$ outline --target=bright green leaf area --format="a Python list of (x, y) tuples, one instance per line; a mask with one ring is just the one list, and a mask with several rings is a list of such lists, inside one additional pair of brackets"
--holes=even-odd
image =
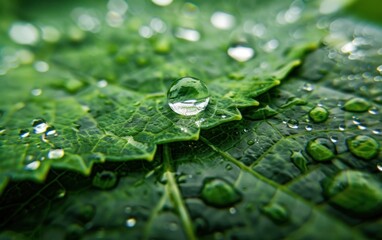
[[(0, 213), (0, 239), (381, 239), (382, 153), (382, 97), (382, 28), (340, 12), (328, 13), (327, 1), (173, 1), (169, 6), (159, 6), (148, 0), (125, 1), (111, 0), (107, 2), (83, 1), (67, 1), (60, 3), (25, 1), (0, 1), (0, 8), (8, 10), (0, 18), (0, 65)], [(168, 89), (174, 81), (186, 75), (204, 81), (210, 94), (210, 101), (206, 109), (197, 115), (183, 116), (171, 111), (166, 98)], [(18, 44), (11, 30), (16, 22), (34, 24), (40, 39), (31, 45)], [(245, 42), (255, 52), (248, 61), (238, 62), (226, 53), (230, 46)], [(219, 11), (231, 14), (235, 21), (226, 29), (221, 29), (212, 19)], [(57, 132), (40, 133), (32, 125), (33, 119), (42, 119)], [(193, 28), (192, 37), (183, 34)]]

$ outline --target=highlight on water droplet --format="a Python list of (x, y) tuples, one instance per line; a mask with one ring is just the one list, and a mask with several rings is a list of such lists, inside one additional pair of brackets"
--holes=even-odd
[(227, 30), (233, 27), (235, 23), (235, 18), (233, 15), (223, 12), (215, 12), (211, 17), (211, 19), (210, 20), (213, 26), (219, 29)]
[(197, 114), (205, 110), (208, 104), (210, 99), (208, 90), (206, 86), (203, 82), (198, 79), (191, 77), (184, 77), (175, 81), (170, 87), (168, 91), (167, 96), (168, 104), (173, 111), (178, 114), (185, 116), (192, 116)]
[(255, 53), (254, 49), (249, 46), (248, 44), (244, 43), (235, 43), (228, 48), (227, 53), (230, 57), (239, 62), (245, 62), (251, 59), (255, 54)]
[(286, 124), (287, 124), (288, 127), (292, 129), (298, 129), (299, 127), (299, 121), (295, 119), (289, 119)]
[(45, 132), (48, 127), (48, 125), (44, 119), (34, 119), (32, 122), (32, 126), (34, 129), (34, 133), (38, 134), (43, 133)]
[(27, 129), (21, 129), (19, 132), (19, 133), (20, 138), (25, 138), (30, 136), (30, 131)]
[(261, 211), (275, 222), (277, 223), (281, 223), (285, 222), (289, 219), (289, 215), (287, 209), (283, 206), (277, 203), (270, 203), (267, 205), (262, 207), (261, 210)]
[(349, 149), (351, 153), (355, 156), (365, 160), (369, 160), (377, 156), (379, 152), (380, 145), (379, 144), (374, 138), (364, 135), (357, 135), (346, 140)]
[(35, 170), (39, 168), (41, 164), (41, 162), (39, 161), (34, 161), (32, 162), (31, 162), (26, 165), (25, 164), (25, 169), (28, 170)]
[(51, 149), (48, 153), (48, 155), (47, 155), (49, 159), (59, 159), (63, 157), (64, 155), (65, 154), (63, 149), (59, 149), (60, 148), (56, 149)]
[(136, 224), (136, 219), (134, 218), (128, 218), (126, 221), (126, 227), (131, 228), (135, 226)]
[(309, 124), (308, 123), (305, 127), (306, 131), (312, 131), (313, 130), (313, 126)]
[(173, 1), (174, 0), (152, 0), (153, 3), (159, 6), (166, 6), (170, 5)]

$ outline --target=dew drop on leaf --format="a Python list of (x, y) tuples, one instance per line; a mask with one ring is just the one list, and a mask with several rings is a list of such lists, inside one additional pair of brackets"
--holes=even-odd
[(348, 171), (343, 171), (337, 174), (325, 187), (326, 193), (330, 199), (330, 202), (353, 213), (360, 214), (377, 214), (381, 212), (382, 208), (382, 187), (381, 183), (374, 179), (372, 175), (354, 170), (346, 170)]
[(59, 159), (63, 157), (64, 155), (64, 150), (62, 149), (51, 149), (48, 153), (48, 158), (51, 159)]
[(216, 178), (207, 178), (204, 182), (201, 192), (201, 197), (204, 202), (209, 205), (216, 207), (229, 207), (240, 201), (241, 201), (242, 197), (241, 193), (230, 183), (224, 179)]
[(232, 170), (233, 167), (229, 164), (228, 163), (225, 167), (226, 170), (228, 171)]
[(34, 119), (32, 122), (32, 126), (34, 129), (34, 133), (38, 134), (46, 132), (46, 131), (48, 127), (48, 125), (44, 119)]
[(317, 106), (312, 109), (311, 109), (309, 113), (309, 117), (311, 118), (313, 122), (317, 123), (321, 123), (326, 121), (328, 119), (329, 113), (327, 109), (323, 107), (319, 106)]
[(196, 30), (195, 29), (183, 28), (178, 28), (175, 34), (177, 38), (183, 39), (191, 42), (195, 42), (199, 41), (200, 37), (200, 33)]
[(299, 123), (298, 120), (294, 119), (290, 119), (287, 121), (287, 125), (289, 128), (296, 129), (299, 127)]
[(28, 170), (35, 170), (39, 168), (41, 164), (41, 162), (39, 161), (34, 161), (32, 162), (31, 162), (26, 165), (25, 164), (25, 169)]
[(131, 228), (135, 226), (136, 224), (136, 219), (134, 218), (128, 218), (126, 221), (126, 227)]
[(305, 173), (308, 169), (306, 165), (307, 161), (303, 154), (300, 152), (295, 152), (297, 151), (293, 152), (292, 151), (291, 159), (295, 166), (303, 173)]
[(379, 112), (378, 108), (374, 106), (375, 107), (371, 107), (368, 111), (369, 113), (373, 115), (377, 115)]
[(302, 88), (304, 91), (308, 92), (312, 92), (314, 90), (314, 86), (313, 85), (309, 83), (305, 83)]
[(338, 137), (334, 136), (330, 136), (330, 141), (334, 143), (337, 143), (338, 141)]
[(46, 137), (47, 136), (57, 135), (57, 132), (54, 126), (49, 126), (46, 130), (45, 135), (46, 133)]
[(152, 0), (153, 3), (159, 6), (166, 6), (170, 5), (173, 1), (174, 0)]
[(362, 98), (353, 98), (344, 103), (343, 109), (346, 111), (353, 112), (364, 112), (368, 111), (371, 105), (368, 101)]
[(314, 160), (319, 161), (326, 161), (330, 160), (335, 156), (334, 151), (335, 153), (335, 147), (331, 141), (325, 138), (317, 138), (308, 142), (308, 144), (306, 148), (306, 150), (308, 153)]
[(0, 135), (4, 134), (6, 130), (6, 128), (2, 127), (0, 127)]
[(248, 140), (247, 143), (249, 145), (253, 145), (255, 142), (252, 140)]
[(347, 144), (350, 151), (353, 155), (362, 159), (369, 160), (373, 158), (378, 154), (379, 150), (379, 144), (374, 138), (364, 135), (358, 135), (347, 139)]
[(230, 57), (239, 62), (245, 62), (249, 60), (253, 57), (255, 53), (254, 49), (249, 46), (248, 44), (244, 43), (235, 43), (228, 48), (227, 53)]
[(113, 188), (117, 183), (117, 177), (115, 173), (111, 171), (107, 171), (105, 170), (101, 172), (98, 172), (94, 177), (92, 183), (94, 187), (105, 190)]
[(382, 163), (378, 163), (377, 166), (377, 170), (382, 172)]
[(40, 96), (42, 94), (42, 90), (38, 88), (37, 89), (33, 89), (31, 90), (31, 94), (34, 96)]
[(313, 129), (312, 125), (308, 124), (305, 126), (306, 131), (312, 131)]
[(210, 20), (212, 25), (216, 28), (225, 30), (229, 29), (233, 27), (235, 23), (235, 17), (230, 14), (223, 12), (215, 12), (211, 17), (211, 19)]
[(198, 79), (190, 77), (184, 77), (175, 81), (171, 86), (168, 91), (167, 96), (168, 103), (171, 109), (176, 113), (185, 116), (192, 116), (197, 114), (201, 112), (206, 108), (208, 104), (210, 99), (208, 90), (206, 86), (203, 82)]
[(338, 127), (338, 128), (340, 131), (344, 131), (346, 127), (345, 126), (344, 124), (340, 124)]
[(381, 135), (382, 134), (382, 130), (380, 129), (376, 129), (372, 130), (372, 133), (376, 135)]
[(271, 218), (271, 220), (277, 223), (281, 223), (285, 222), (289, 219), (289, 215), (287, 209), (283, 206), (277, 203), (269, 203), (269, 204), (261, 208), (261, 211), (270, 218)]
[(30, 133), (28, 129), (22, 129), (19, 131), (19, 135), (21, 138), (25, 138), (30, 136)]

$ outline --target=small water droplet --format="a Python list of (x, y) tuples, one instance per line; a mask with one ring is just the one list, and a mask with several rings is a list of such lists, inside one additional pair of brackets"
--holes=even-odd
[(59, 189), (58, 189), (56, 193), (56, 198), (64, 198), (66, 195), (66, 190), (63, 188)]
[(35, 96), (40, 96), (42, 94), (42, 90), (40, 89), (32, 89), (31, 92), (32, 95)]
[(376, 129), (372, 130), (372, 133), (376, 135), (381, 135), (382, 134), (382, 130), (380, 129)]
[(377, 165), (377, 169), (382, 172), (382, 163), (378, 163)]
[(336, 136), (331, 136), (330, 139), (331, 142), (336, 143), (338, 142), (338, 137)]
[(308, 124), (305, 126), (306, 131), (312, 131), (313, 129), (312, 125)]
[(241, 193), (230, 183), (224, 179), (216, 178), (207, 178), (204, 182), (201, 192), (201, 197), (204, 202), (209, 205), (222, 208), (223, 207), (229, 207), (240, 201), (241, 201), (242, 197)]
[(45, 131), (46, 136), (57, 136), (57, 132), (54, 126), (49, 126), (48, 128), (47, 126), (46, 133)]
[(43, 133), (45, 132), (48, 127), (48, 125), (44, 119), (35, 119), (32, 121), (32, 125), (34, 129), (34, 133), (38, 134)]
[(196, 42), (200, 40), (200, 34), (197, 30), (193, 29), (185, 28), (178, 28), (176, 31), (175, 36), (178, 38), (193, 42)]
[(30, 136), (30, 133), (28, 129), (22, 129), (21, 131), (20, 129), (19, 135), (21, 138), (25, 138)]
[(249, 60), (253, 57), (255, 53), (254, 49), (249, 46), (248, 44), (244, 43), (235, 43), (228, 48), (227, 53), (230, 57), (239, 62), (245, 62)]
[(353, 98), (344, 103), (343, 109), (346, 111), (353, 112), (363, 112), (368, 111), (371, 106), (371, 104), (366, 100), (362, 98)]
[(235, 17), (230, 14), (223, 12), (215, 12), (211, 17), (211, 19), (210, 20), (213, 26), (219, 29), (227, 30), (233, 27), (235, 23)]
[(232, 215), (236, 214), (237, 212), (236, 208), (232, 207), (230, 208), (229, 209), (229, 213)]
[(355, 156), (365, 160), (369, 160), (373, 158), (378, 155), (379, 151), (379, 144), (374, 138), (364, 135), (357, 135), (346, 140), (349, 149), (351, 153)]
[(356, 125), (357, 125), (361, 124), (361, 120), (357, 117), (356, 116), (352, 116), (352, 122)]
[(314, 160), (319, 161), (327, 161), (332, 159), (335, 155), (335, 147), (333, 143), (327, 139), (325, 138), (317, 138), (308, 142), (308, 144), (306, 148), (306, 150), (308, 153)]
[(273, 39), (269, 41), (264, 45), (264, 48), (263, 46), (264, 51), (268, 52), (272, 52), (276, 49), (277, 49), (279, 45), (279, 41), (275, 39)]
[(289, 119), (287, 122), (287, 126), (290, 128), (294, 129), (298, 129), (299, 125), (299, 124), (298, 120), (294, 119)]
[(116, 186), (118, 180), (117, 176), (114, 172), (105, 170), (101, 172), (98, 172), (94, 177), (92, 182), (93, 186), (98, 188), (100, 189), (107, 190), (112, 188), (115, 186)]
[(308, 92), (312, 92), (314, 90), (314, 86), (313, 85), (309, 83), (305, 83), (302, 88), (304, 91)]
[(108, 82), (106, 80), (102, 79), (103, 80), (100, 80), (97, 82), (97, 86), (100, 88), (105, 88), (108, 84)]
[(64, 150), (62, 149), (51, 149), (48, 153), (48, 155), (47, 155), (49, 159), (59, 159), (63, 157), (64, 155)]
[(344, 124), (340, 124), (338, 128), (340, 131), (344, 131), (346, 127), (345, 126)]
[(376, 68), (379, 73), (382, 74), (382, 65), (381, 65)]
[(312, 121), (316, 123), (320, 123), (324, 122), (328, 119), (329, 113), (327, 109), (321, 106), (317, 106), (310, 110), (309, 115), (310, 119), (312, 119)]
[(379, 112), (378, 108), (374, 106), (372, 107), (368, 110), (369, 113), (373, 115), (377, 115)]
[(43, 72), (47, 72), (49, 69), (49, 64), (43, 61), (38, 61), (34, 63), (34, 67), (36, 71), (43, 73)]
[(253, 145), (255, 142), (252, 140), (248, 140), (247, 143), (249, 145)]
[(12, 25), (9, 31), (9, 35), (12, 40), (18, 44), (33, 45), (39, 40), (39, 33), (36, 27), (33, 25), (29, 23), (15, 22), (17, 23), (12, 24)]
[(134, 218), (128, 218), (126, 221), (126, 227), (131, 228), (135, 226), (136, 224), (136, 219)]
[(166, 6), (170, 5), (173, 1), (174, 0), (152, 0), (153, 3), (159, 6)]
[(34, 161), (32, 162), (31, 162), (26, 165), (25, 164), (25, 169), (28, 170), (35, 170), (39, 168), (41, 164), (41, 162), (39, 161)]
[(2, 127), (0, 127), (0, 135), (4, 134), (6, 132), (6, 128)]
[(368, 128), (364, 125), (360, 124), (356, 126), (359, 128), (357, 129), (361, 130), (365, 130)]
[(184, 77), (177, 80), (173, 83), (168, 91), (167, 96), (168, 103), (171, 109), (178, 114), (185, 116), (192, 116), (197, 114), (201, 112), (206, 108), (208, 104), (210, 99), (208, 90), (205, 84), (198, 79), (190, 77)]

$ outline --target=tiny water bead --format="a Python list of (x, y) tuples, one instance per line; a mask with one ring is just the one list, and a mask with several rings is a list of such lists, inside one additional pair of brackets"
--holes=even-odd
[(244, 43), (235, 43), (228, 48), (227, 53), (230, 57), (239, 62), (245, 62), (249, 60), (253, 57), (255, 53), (254, 49), (249, 46), (248, 44)]
[(304, 91), (308, 92), (312, 92), (314, 90), (314, 86), (313, 85), (309, 83), (305, 83), (302, 88)]
[(306, 148), (306, 150), (308, 153), (314, 160), (319, 161), (326, 161), (330, 160), (335, 157), (334, 151), (335, 153), (335, 147), (331, 141), (325, 138), (317, 138), (310, 141), (309, 142)]
[(208, 90), (206, 86), (203, 82), (198, 79), (191, 77), (184, 77), (175, 81), (171, 86), (168, 91), (167, 96), (168, 103), (171, 109), (176, 113), (185, 116), (192, 116), (197, 114), (205, 110), (208, 104), (210, 99)]
[(118, 180), (117, 176), (114, 172), (105, 170), (101, 172), (98, 172), (94, 177), (92, 182), (93, 186), (100, 189), (107, 190), (112, 188), (116, 185)]
[(323, 107), (319, 106), (317, 106), (312, 109), (311, 109), (309, 113), (309, 117), (311, 118), (313, 122), (317, 123), (321, 123), (326, 121), (328, 119), (329, 113), (327, 109)]
[(229, 207), (240, 201), (241, 201), (242, 197), (241, 193), (230, 183), (224, 179), (216, 178), (207, 178), (204, 182), (201, 192), (201, 197), (204, 202), (209, 205), (220, 208)]
[(25, 166), (25, 170), (36, 170), (40, 167), (41, 163), (40, 161), (34, 161), (29, 163)]
[(57, 134), (57, 132), (54, 126), (49, 126), (46, 130), (45, 134), (47, 135), (45, 136), (56, 136)]
[(22, 129), (19, 131), (19, 135), (21, 138), (25, 138), (30, 136), (30, 133), (28, 129)]
[(286, 123), (288, 127), (294, 129), (298, 129), (299, 125), (299, 121), (295, 119), (289, 119)]
[(64, 155), (65, 154), (63, 149), (51, 149), (48, 153), (48, 158), (51, 159), (59, 159), (63, 157)]
[(126, 220), (126, 227), (131, 228), (135, 226), (136, 224), (136, 219), (134, 218), (130, 218)]
[(344, 104), (343, 108), (345, 111), (354, 112), (364, 112), (368, 111), (371, 106), (370, 102), (362, 98), (354, 98), (349, 100)]
[(370, 174), (352, 170), (339, 172), (325, 187), (326, 193), (330, 199), (330, 202), (353, 213), (364, 215), (375, 214), (380, 214), (382, 210), (382, 184)]
[(43, 133), (45, 132), (48, 127), (48, 125), (44, 119), (34, 119), (32, 122), (32, 126), (34, 129), (34, 133), (38, 134)]
[(350, 151), (355, 156), (365, 160), (369, 160), (373, 158), (378, 155), (379, 149), (379, 144), (374, 138), (364, 135), (359, 135), (351, 138), (347, 139), (347, 144)]

